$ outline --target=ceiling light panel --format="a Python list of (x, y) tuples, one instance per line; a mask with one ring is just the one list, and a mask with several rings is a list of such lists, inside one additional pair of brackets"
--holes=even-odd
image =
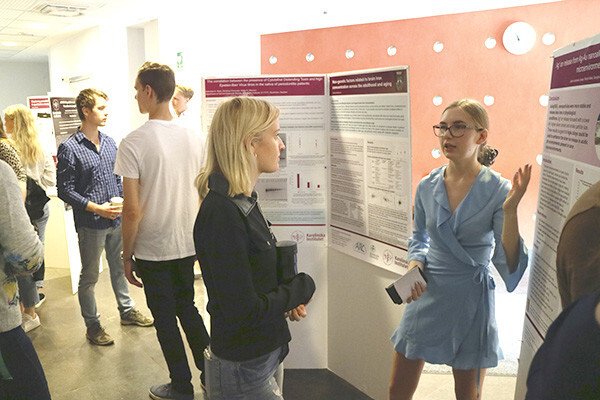
[(33, 12), (24, 12), (19, 19), (24, 20), (36, 22), (55, 23), (59, 23), (63, 25), (67, 23), (79, 21), (82, 16), (76, 17), (71, 17), (67, 18), (58, 16), (54, 16), (46, 14), (43, 14), (39, 12)]

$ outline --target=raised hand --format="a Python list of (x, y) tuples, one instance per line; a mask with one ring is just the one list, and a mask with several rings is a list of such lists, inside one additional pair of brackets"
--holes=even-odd
[(517, 172), (514, 175), (512, 181), (512, 187), (507, 195), (505, 202), (503, 204), (503, 211), (515, 212), (520, 201), (524, 195), (527, 189), (530, 180), (531, 174), (531, 164), (527, 164), (523, 167), (519, 168)]

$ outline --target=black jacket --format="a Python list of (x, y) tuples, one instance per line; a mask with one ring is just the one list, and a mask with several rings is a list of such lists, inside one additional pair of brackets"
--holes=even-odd
[(255, 192), (252, 197), (241, 195), (232, 198), (228, 196), (228, 183), (222, 174), (216, 173), (209, 178), (209, 192), (203, 201), (194, 228), (194, 236), (196, 251), (209, 297), (207, 309), (211, 316), (211, 350), (217, 357), (233, 361), (249, 360), (266, 354), (288, 343), (291, 339), (284, 313), (310, 300), (315, 290), (315, 284), (311, 277), (302, 273), (281, 284), (277, 283), (275, 238), (258, 206)]

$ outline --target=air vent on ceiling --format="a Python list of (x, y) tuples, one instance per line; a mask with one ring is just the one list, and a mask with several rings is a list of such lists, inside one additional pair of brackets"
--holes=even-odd
[(84, 15), (84, 13), (89, 7), (82, 5), (71, 5), (49, 4), (44, 4), (37, 8), (37, 11), (43, 14), (51, 16), (62, 17), (76, 17)]

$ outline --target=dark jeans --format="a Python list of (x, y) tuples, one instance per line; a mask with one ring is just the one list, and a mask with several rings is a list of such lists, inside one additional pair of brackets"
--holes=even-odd
[(136, 270), (143, 283), (146, 296), (147, 304), (152, 313), (159, 342), (169, 370), (172, 386), (176, 391), (186, 394), (193, 394), (192, 378), (182, 338), (177, 323), (178, 318), (185, 334), (193, 355), (196, 367), (202, 372), (204, 371), (203, 351), (209, 344), (209, 335), (197, 308), (194, 304), (194, 273), (193, 268), (195, 256), (186, 258), (166, 261), (149, 261), (137, 259), (136, 264)]
[(0, 333), (0, 352), (12, 379), (6, 380), (0, 378), (0, 399), (23, 400), (28, 399), (45, 400), (51, 398), (46, 378), (43, 369), (36, 352), (30, 340), (21, 327), (21, 325), (7, 332)]
[[(36, 220), (32, 221), (33, 225), (37, 227), (39, 239), (44, 243), (46, 226), (49, 219), (49, 204), (47, 203), (44, 207), (44, 213), (42, 217)], [(45, 277), (45, 262), (43, 261), (40, 267), (33, 275), (33, 279), (38, 287), (43, 286), (43, 282)]]

